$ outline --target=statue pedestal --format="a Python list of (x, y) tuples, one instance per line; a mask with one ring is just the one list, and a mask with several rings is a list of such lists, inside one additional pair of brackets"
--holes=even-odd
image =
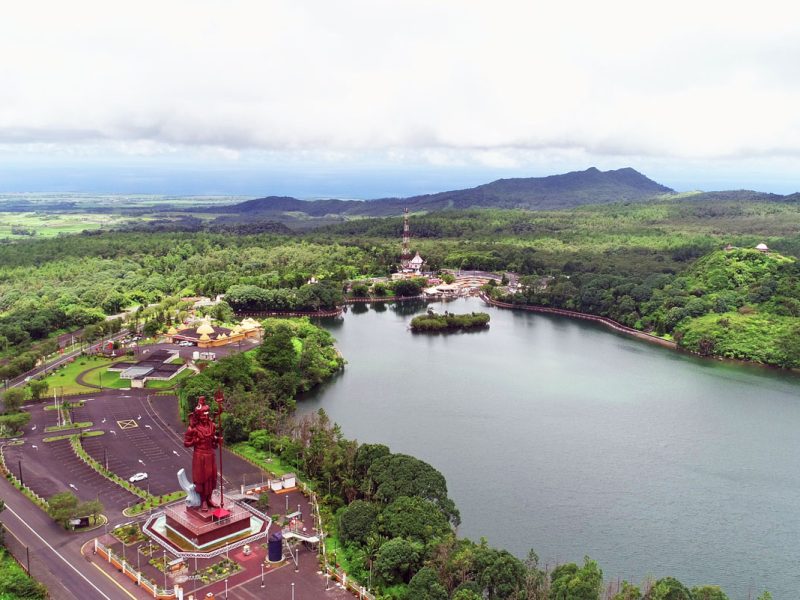
[(187, 544), (197, 551), (206, 551), (221, 544), (231, 542), (237, 539), (250, 534), (251, 520), (252, 513), (231, 502), (226, 504), (225, 508), (218, 508), (204, 512), (195, 508), (190, 508), (180, 504), (169, 506), (165, 509), (166, 517), (166, 526), (168, 534), (174, 541)]

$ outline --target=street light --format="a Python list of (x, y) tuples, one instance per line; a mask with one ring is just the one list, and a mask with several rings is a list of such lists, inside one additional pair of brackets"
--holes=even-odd
[(225, 597), (224, 595), (225, 600), (229, 599), (228, 598), (228, 580), (226, 577), (225, 582)]
[(261, 583), (260, 587), (263, 588), (265, 587), (264, 578), (264, 568), (263, 561), (260, 565), (261, 569)]
[(295, 598), (294, 592), (295, 584), (293, 581), (291, 584), (291, 600), (294, 600)]

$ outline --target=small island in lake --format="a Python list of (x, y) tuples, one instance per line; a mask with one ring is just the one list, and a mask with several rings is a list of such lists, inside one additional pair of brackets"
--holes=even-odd
[(446, 312), (442, 315), (430, 311), (425, 315), (421, 315), (413, 318), (410, 325), (413, 332), (433, 332), (466, 330), (486, 328), (489, 326), (490, 316), (486, 313), (454, 314)]

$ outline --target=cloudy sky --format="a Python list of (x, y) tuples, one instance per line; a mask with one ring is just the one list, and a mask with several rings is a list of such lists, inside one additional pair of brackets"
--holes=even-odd
[(55, 190), (186, 193), (292, 194), (305, 197), (401, 195), (472, 185), (500, 177), (544, 175), (596, 166), (603, 169), (631, 166), (675, 189), (756, 188), (780, 193), (800, 190), (800, 9), (787, 2), (595, 2), (427, 0), (224, 1), (44, 2), (30, 0), (5, 7), (0, 31), (0, 191)]

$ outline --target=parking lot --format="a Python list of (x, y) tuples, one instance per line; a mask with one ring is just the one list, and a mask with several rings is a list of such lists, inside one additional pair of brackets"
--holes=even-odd
[(79, 459), (71, 449), (69, 439), (46, 443), (30, 443), (6, 448), (4, 453), (8, 467), (18, 476), (21, 467), (23, 482), (40, 496), (46, 499), (59, 492), (71, 491), (82, 501), (100, 499), (107, 511), (120, 511), (130, 504), (135, 504), (138, 500), (135, 495), (110, 482)]
[[(83, 447), (92, 458), (126, 480), (136, 473), (148, 473), (146, 478), (134, 484), (156, 496), (178, 491), (177, 471), (182, 468), (191, 473), (192, 450), (183, 447), (182, 439), (185, 428), (178, 417), (177, 400), (174, 396), (154, 395), (148, 390), (98, 390), (97, 394), (71, 398), (73, 422), (92, 422), (90, 429), (105, 432), (100, 436), (83, 438)], [(32, 417), (24, 438), (25, 445), (5, 447), (6, 464), (17, 474), (21, 465), (24, 482), (39, 495), (46, 498), (57, 492), (71, 490), (82, 500), (100, 498), (110, 516), (139, 501), (136, 496), (104, 478), (76, 457), (67, 440), (44, 442), (43, 438), (75, 431), (45, 433), (44, 428), (57, 424), (57, 411), (43, 409), (53, 403), (29, 406)], [(223, 459), (225, 485), (228, 490), (238, 488), (240, 484), (260, 481), (264, 477), (260, 470), (234, 455), (225, 452)]]

